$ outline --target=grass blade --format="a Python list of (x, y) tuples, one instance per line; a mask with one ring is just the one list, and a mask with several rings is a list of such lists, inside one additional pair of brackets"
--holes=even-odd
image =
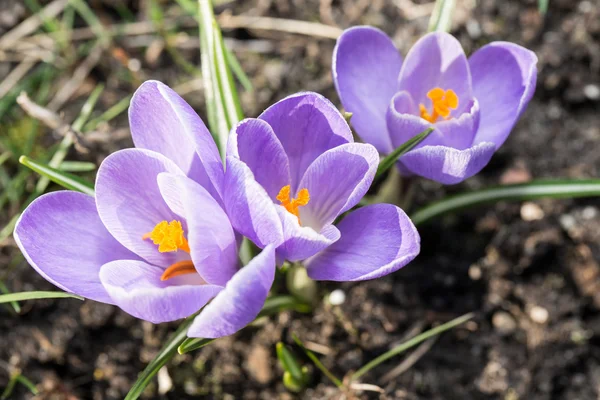
[(413, 137), (398, 147), (391, 153), (382, 160), (380, 162), (376, 174), (375, 179), (379, 178), (382, 175), (397, 162), (399, 158), (411, 150), (420, 143), (428, 136), (433, 132), (434, 128), (429, 128), (424, 131)]
[(91, 162), (75, 161), (63, 161), (58, 169), (64, 172), (88, 172), (92, 171), (96, 169), (96, 164)]
[(576, 198), (600, 196), (600, 179), (570, 180), (563, 179), (561, 180), (539, 180), (521, 184), (507, 185), (469, 192), (451, 196), (422, 208), (411, 215), (411, 219), (415, 225), (419, 225), (444, 214), (488, 203), (495, 203), (501, 201), (520, 201), (544, 198)]
[(323, 374), (327, 376), (338, 388), (342, 388), (344, 383), (336, 377), (323, 365), (314, 353), (306, 348), (298, 337), (293, 333), (293, 338), (297, 345), (304, 351), (307, 356)]
[(84, 298), (80, 296), (65, 292), (49, 291), (33, 291), (29, 292), (22, 292), (0, 295), (0, 304), (3, 303), (18, 301), (55, 298), (75, 298), (80, 300), (84, 300)]
[(362, 367), (352, 375), (351, 380), (353, 381), (358, 379), (369, 371), (383, 362), (397, 355), (398, 355), (412, 347), (415, 346), (428, 339), (464, 323), (474, 317), (474, 313), (469, 313), (467, 314), (452, 320), (446, 323), (431, 329), (397, 346), (376, 358), (371, 361)]
[(538, 8), (540, 13), (544, 15), (547, 13), (549, 4), (549, 0), (538, 0)]
[(64, 172), (33, 160), (26, 156), (20, 156), (19, 162), (32, 170), (67, 189), (78, 191), (90, 195), (94, 196), (94, 190), (93, 185), (76, 176)]
[(178, 346), (177, 350), (179, 354), (185, 354), (185, 353), (199, 349), (209, 344), (216, 339), (193, 338), (186, 338), (182, 344)]
[(430, 18), (429, 27), (430, 32), (436, 31), (441, 32), (447, 32), (450, 30), (452, 22), (452, 15), (454, 10), (455, 4), (455, 0), (436, 0), (436, 3), (434, 9)]
[[(2, 281), (0, 281), (0, 292), (4, 294), (11, 294), (11, 292), (10, 291)], [(10, 302), (12, 307), (16, 313), (20, 313), (21, 309), (19, 303), (16, 301), (12, 301)]]
[(167, 341), (157, 355), (147, 366), (140, 375), (130, 390), (124, 400), (135, 400), (140, 396), (150, 382), (158, 372), (167, 362), (173, 358), (177, 351), (177, 348), (185, 341), (188, 328), (194, 320), (193, 315), (184, 321)]

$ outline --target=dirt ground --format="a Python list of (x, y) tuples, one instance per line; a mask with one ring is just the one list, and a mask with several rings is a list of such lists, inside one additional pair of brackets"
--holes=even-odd
[[(447, 216), (420, 228), (423, 252), (414, 262), (393, 275), (371, 282), (320, 285), (322, 293), (341, 287), (348, 300), (336, 309), (321, 302), (312, 315), (285, 313), (216, 342), (197, 352), (177, 357), (167, 366), (173, 389), (160, 396), (156, 380), (148, 388), (146, 399), (339, 399), (343, 395), (307, 360), (312, 376), (309, 388), (297, 396), (284, 389), (275, 353), (276, 341), (292, 344), (291, 333), (325, 348), (321, 360), (338, 376), (344, 376), (412, 334), (471, 311), (476, 313), (474, 320), (442, 336), (429, 348), (390, 360), (367, 374), (361, 381), (383, 387), (385, 394), (356, 392), (359, 399), (413, 399), (600, 400), (600, 198), (573, 201), (552, 200), (523, 203), (502, 203)], [(539, 14), (536, 1), (459, 0), (452, 30), (469, 53), (491, 40), (513, 41), (534, 50), (539, 57), (537, 94), (508, 140), (481, 174), (458, 186), (444, 187), (432, 182), (419, 182), (412, 210), (450, 193), (502, 183), (521, 182), (544, 177), (598, 177), (600, 173), (600, 43), (600, 0), (551, 0), (547, 16)], [(39, 399), (121, 399), (160, 347), (161, 341), (177, 324), (154, 325), (139, 321), (113, 307), (89, 301), (42, 300), (24, 303), (20, 316), (0, 306), (0, 363), (17, 367), (42, 390)], [(320, 92), (339, 105), (330, 72), (334, 39), (239, 29), (224, 31), (256, 90), (241, 93), (246, 116), (254, 116), (278, 99), (303, 89)], [(360, 24), (376, 25), (392, 36), (404, 54), (427, 27), (430, 2), (412, 1), (258, 0), (220, 5), (216, 11), (315, 21), (344, 28)], [(181, 73), (166, 53), (150, 65), (139, 48), (130, 53), (143, 63), (138, 79), (156, 78), (174, 86), (182, 83)], [(108, 91), (99, 107), (105, 110), (136, 87), (117, 83), (112, 73), (115, 61), (107, 57), (92, 71), (91, 80), (107, 82)], [(54, 290), (22, 260), (5, 281), (12, 291)], [(93, 154), (70, 157), (98, 162), (109, 152), (131, 144), (127, 138), (100, 145)], [(203, 92), (191, 89), (184, 97), (204, 116)], [(0, 248), (0, 272), (18, 250), (11, 243)], [(408, 358), (414, 365), (390, 379), (386, 375)], [(109, 23), (117, 17), (109, 13), (101, 0), (91, 2)], [(85, 96), (64, 107), (65, 115), (76, 114)], [(187, 60), (198, 65), (198, 49), (183, 49)], [(15, 400), (32, 398), (21, 385), (12, 393)], [(125, 115), (110, 124), (112, 130), (128, 127)], [(0, 389), (9, 381), (7, 371), (0, 367)], [(138, 18), (143, 18), (138, 3), (127, 3)], [(127, 39), (116, 39), (118, 44), (128, 49)]]

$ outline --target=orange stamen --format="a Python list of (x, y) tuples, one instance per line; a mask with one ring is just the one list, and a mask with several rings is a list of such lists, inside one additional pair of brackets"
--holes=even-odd
[(276, 198), (283, 205), (286, 210), (297, 217), (300, 225), (299, 211), (298, 207), (307, 205), (310, 200), (310, 195), (308, 189), (304, 188), (299, 191), (297, 198), (291, 198), (290, 195), (291, 186), (286, 184), (280, 191)]
[(186, 274), (195, 273), (197, 272), (191, 260), (187, 260), (185, 261), (181, 261), (173, 264), (166, 269), (161, 276), (161, 281), (164, 281), (174, 277)]
[(427, 97), (432, 101), (433, 109), (431, 113), (429, 113), (426, 107), (421, 103), (419, 106), (421, 117), (431, 123), (435, 123), (440, 116), (446, 120), (450, 118), (451, 110), (458, 108), (459, 100), (455, 92), (451, 88), (445, 91), (438, 86), (427, 93)]
[(158, 245), (158, 251), (162, 253), (167, 252), (173, 252), (179, 250), (189, 253), (190, 251), (189, 245), (184, 235), (183, 229), (180, 221), (174, 220), (170, 222), (162, 221), (157, 224), (151, 232), (147, 233), (142, 236), (142, 240), (151, 239), (155, 245)]

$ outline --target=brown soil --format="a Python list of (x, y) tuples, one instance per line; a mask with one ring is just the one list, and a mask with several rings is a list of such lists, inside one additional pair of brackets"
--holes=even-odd
[[(274, 347), (279, 339), (291, 345), (291, 333), (328, 348), (328, 354), (319, 357), (340, 378), (399, 342), (408, 334), (474, 310), (476, 319), (444, 335), (409, 369), (386, 384), (382, 378), (406, 358), (401, 357), (388, 361), (364, 377), (363, 382), (382, 386), (386, 394), (355, 393), (356, 398), (417, 399), (461, 399), (592, 400), (600, 398), (600, 199), (574, 201), (550, 200), (524, 204), (502, 203), (447, 216), (419, 229), (424, 243), (418, 260), (391, 276), (372, 282), (320, 285), (323, 294), (338, 287), (346, 291), (347, 302), (335, 310), (321, 302), (312, 315), (285, 313), (186, 356), (176, 357), (167, 369), (174, 386), (166, 395), (158, 395), (155, 381), (148, 390), (146, 398), (167, 399), (209, 398), (222, 399), (336, 399), (342, 396), (328, 379), (311, 366), (312, 380), (307, 390), (296, 396), (284, 389)], [(453, 32), (469, 52), (492, 40), (514, 41), (535, 51), (540, 59), (538, 87), (534, 99), (508, 141), (482, 173), (459, 186), (443, 187), (431, 182), (419, 182), (414, 208), (450, 193), (497, 184), (547, 177), (597, 177), (600, 172), (600, 107), (593, 88), (600, 88), (600, 1), (551, 0), (546, 18), (539, 15), (536, 1), (484, 1), (459, 3)], [(42, 390), (44, 399), (121, 399), (175, 324), (155, 326), (135, 319), (113, 307), (91, 302), (41, 300), (25, 303), (19, 316), (0, 306), (0, 362), (16, 366)], [(300, 90), (318, 91), (339, 104), (329, 73), (334, 40), (240, 29), (226, 32), (256, 90), (242, 95), (246, 115), (254, 116), (274, 101)], [(395, 39), (403, 53), (426, 31), (427, 17), (414, 17), (425, 5), (406, 9), (411, 0), (373, 1), (259, 0), (220, 7), (239, 13), (331, 23), (343, 28), (363, 23), (379, 26)], [(5, 282), (14, 291), (54, 289), (22, 261)], [(153, 65), (144, 65), (139, 79), (156, 78), (174, 86), (181, 82), (181, 72), (165, 54)], [(135, 87), (110, 83), (115, 61), (106, 59), (93, 72), (93, 80), (109, 82), (111, 97), (103, 98), (102, 110)], [(116, 148), (130, 145), (128, 140), (100, 146), (94, 154), (76, 157), (97, 161)], [(202, 115), (204, 111), (201, 91), (185, 96)], [(5, 246), (0, 263), (15, 255), (16, 249)], [(78, 113), (82, 98), (65, 110), (66, 115)], [(21, 386), (14, 393), (15, 400), (31, 398)], [(184, 52), (190, 62), (198, 64), (197, 49)], [(125, 116), (112, 124), (112, 129), (127, 127)], [(0, 367), (0, 388), (8, 382), (7, 372)], [(101, 0), (95, 2), (99, 12), (104, 10)], [(260, 55), (250, 49), (264, 49)], [(131, 54), (143, 60), (143, 53)]]

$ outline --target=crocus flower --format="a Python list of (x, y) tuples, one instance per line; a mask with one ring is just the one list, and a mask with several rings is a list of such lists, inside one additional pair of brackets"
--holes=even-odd
[(489, 161), (492, 155), (504, 142), (534, 93), (537, 73), (537, 59), (534, 53), (518, 45), (504, 42), (493, 42), (481, 48), (467, 59), (459, 42), (448, 33), (430, 33), (419, 40), (408, 53), (404, 61), (390, 39), (380, 30), (370, 27), (355, 27), (345, 31), (338, 40), (333, 57), (333, 78), (345, 110), (353, 113), (351, 123), (363, 140), (374, 145), (383, 154), (389, 153), (412, 137), (430, 127), (435, 129), (419, 146), (402, 157), (398, 166), (402, 172), (421, 176), (446, 184), (455, 184), (479, 172)]
[(199, 315), (188, 332), (190, 336), (213, 338), (234, 333), (253, 320), (262, 307), (274, 278), (275, 264), (275, 248), (269, 247), (238, 272), (237, 237), (222, 206), (221, 194), (224, 175), (223, 165), (211, 136), (202, 121), (187, 103), (173, 91), (159, 82), (150, 81), (143, 84), (134, 95), (129, 111), (131, 131), (136, 148), (115, 152), (104, 160), (98, 171), (94, 197), (71, 191), (53, 192), (40, 197), (26, 209), (17, 224), (14, 234), (15, 240), (28, 261), (44, 278), (64, 290), (97, 301), (116, 305), (133, 316), (156, 323), (174, 320), (190, 316), (216, 297)]
[(402, 210), (392, 205), (382, 204), (367, 206), (351, 212), (336, 226), (333, 222), (357, 204), (367, 191), (374, 177), (379, 161), (378, 151), (370, 144), (354, 143), (351, 131), (343, 117), (329, 101), (316, 93), (300, 93), (286, 98), (273, 105), (256, 119), (247, 119), (239, 123), (229, 135), (223, 195), (225, 207), (234, 227), (260, 247), (275, 244), (278, 262), (304, 260), (310, 278), (322, 280), (345, 281), (371, 279), (393, 272), (408, 263), (419, 253), (420, 239), (414, 225)]

